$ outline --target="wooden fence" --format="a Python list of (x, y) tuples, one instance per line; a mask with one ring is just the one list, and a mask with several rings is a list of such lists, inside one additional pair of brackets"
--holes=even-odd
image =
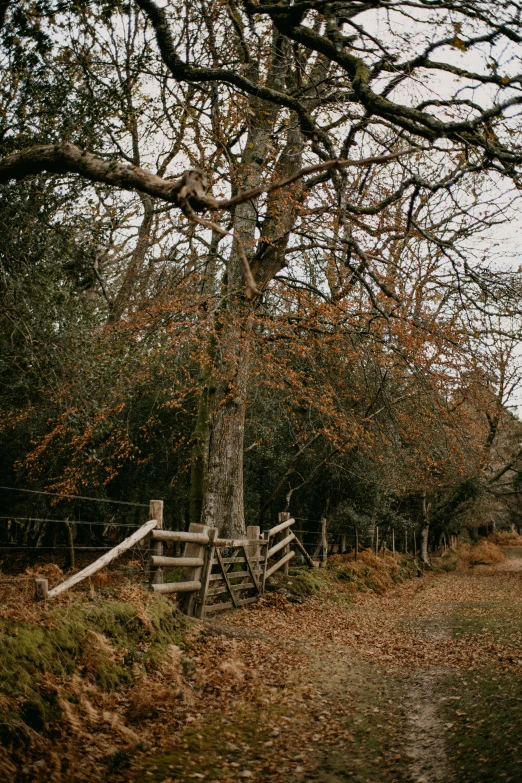
[[(282, 568), (286, 574), (297, 549), (311, 568), (314, 563), (291, 528), (295, 521), (288, 513), (280, 513), (278, 525), (261, 535), (259, 527), (248, 527), (246, 539), (220, 539), (216, 529), (200, 524), (191, 524), (187, 532), (163, 530), (163, 501), (151, 501), (148, 521), (130, 536), (93, 563), (49, 591), (47, 579), (36, 579), (36, 594), (39, 599), (53, 598), (94, 574), (143, 539), (148, 538), (151, 550), (149, 580), (151, 589), (157, 593), (180, 594), (178, 602), (186, 614), (200, 618), (228, 609), (237, 608), (255, 602), (264, 593), (267, 579)], [(164, 556), (164, 544), (185, 544), (182, 557)], [(166, 569), (171, 573), (180, 568), (178, 581), (165, 581)]]

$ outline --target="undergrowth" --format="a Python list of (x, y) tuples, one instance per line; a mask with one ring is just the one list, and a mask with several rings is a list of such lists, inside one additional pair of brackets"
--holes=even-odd
[(496, 544), (489, 540), (484, 539), (472, 546), (468, 544), (461, 544), (458, 548), (459, 567), (464, 568), (476, 565), (494, 565), (504, 562), (505, 556)]
[(522, 547), (522, 535), (521, 535), (515, 531), (499, 531), (492, 534), (488, 539), (498, 546), (511, 547)]
[[(314, 569), (302, 568), (290, 569), (288, 577), (280, 573), (269, 581), (268, 588), (284, 594), (291, 600), (306, 600), (306, 597), (325, 591), (340, 597), (347, 597), (358, 592), (372, 592), (380, 594), (408, 579), (422, 575), (422, 570), (418, 561), (413, 556), (388, 553), (377, 556), (372, 550), (363, 550), (356, 561), (353, 554), (332, 556), (328, 560), (327, 567)], [(456, 563), (456, 557), (435, 558), (432, 565), (432, 570), (454, 570)]]

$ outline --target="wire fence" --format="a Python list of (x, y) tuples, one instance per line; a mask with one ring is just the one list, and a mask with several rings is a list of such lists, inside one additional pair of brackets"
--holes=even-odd
[[(148, 509), (150, 504), (105, 498), (53, 492), (0, 485), (1, 491), (80, 501), (75, 512), (79, 518), (71, 518), (72, 513), (65, 519), (40, 514), (0, 514), (0, 554), (5, 560), (0, 564), (0, 584), (21, 583), (33, 580), (34, 576), (4, 574), (1, 567), (7, 565), (8, 569), (24, 568), (28, 562), (14, 561), (6, 563), (5, 558), (9, 553), (17, 553), (20, 558), (31, 556), (29, 562), (55, 560), (69, 567), (74, 563), (77, 554), (83, 558), (88, 553), (102, 553), (111, 550), (122, 541), (124, 531), (130, 532), (140, 527), (145, 520), (122, 521), (117, 519), (85, 519), (81, 513), (81, 502), (109, 504), (137, 509)], [(309, 518), (297, 516), (294, 530), (308, 554), (324, 560), (332, 554), (350, 554), (369, 547), (377, 553), (387, 550), (402, 551), (417, 555), (418, 544), (414, 531), (380, 528), (376, 524), (372, 529), (359, 530), (352, 525), (347, 529), (328, 530), (325, 519)], [(144, 559), (155, 550), (148, 540), (138, 544), (133, 556)], [(147, 573), (148, 568), (137, 568), (133, 566), (131, 570), (134, 575)], [(176, 553), (181, 554), (182, 543), (171, 544)], [(121, 573), (129, 572), (129, 567), (120, 568)], [(84, 508), (84, 514), (88, 516), (90, 512)], [(170, 548), (168, 542), (164, 542), (165, 548)], [(111, 565), (111, 572), (118, 571)], [(52, 526), (64, 526), (57, 530)]]
[(62, 519), (33, 517), (25, 517), (14, 515), (7, 515), (5, 516), (0, 516), (0, 520), (8, 520), (18, 522), (23, 521), (53, 523), (61, 523), (78, 525), (101, 526), (115, 528), (121, 527), (124, 528), (136, 528), (140, 526), (139, 523), (120, 523), (108, 521), (99, 522), (95, 521), (72, 519)]
[[(34, 575), (4, 573), (10, 571), (22, 570), (32, 564), (38, 569), (50, 564), (74, 568), (78, 556), (82, 563), (89, 562), (89, 552), (95, 558), (112, 549), (121, 542), (123, 538), (141, 526), (145, 520), (141, 509), (148, 509), (150, 504), (116, 499), (0, 485), (0, 490), (5, 498), (3, 512), (0, 516), (0, 569), (0, 585), (22, 585), (35, 579)], [(142, 566), (141, 559), (148, 559), (151, 549), (147, 542), (131, 555), (140, 563), (130, 567), (120, 563), (117, 569), (111, 566), (111, 574), (119, 573), (136, 575), (148, 573), (148, 568)], [(50, 510), (57, 505), (47, 499), (57, 499), (76, 501), (66, 518), (60, 518)], [(95, 511), (98, 503), (106, 507), (122, 508), (121, 512), (109, 511), (107, 519), (102, 519), (106, 512)], [(18, 493), (35, 498), (28, 502), (17, 499)], [(38, 513), (31, 513), (30, 506), (38, 503)], [(133, 519), (129, 520), (125, 517), (131, 510)], [(12, 506), (15, 513), (6, 513)], [(86, 520), (91, 513), (94, 518)]]

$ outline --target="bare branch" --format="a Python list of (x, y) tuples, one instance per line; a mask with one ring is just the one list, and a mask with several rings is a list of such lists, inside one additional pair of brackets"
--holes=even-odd
[[(247, 300), (251, 301), (262, 294), (257, 286), (249, 263), (243, 243), (237, 234), (232, 234), (236, 245), (237, 251), (241, 261), (245, 283), (245, 296)], [(227, 236), (230, 232), (223, 229), (215, 222), (206, 220), (197, 216), (190, 208), (185, 213), (188, 218), (198, 224), (215, 231), (223, 237)]]
[(303, 168), (286, 178), (270, 185), (261, 185), (239, 194), (231, 199), (220, 201), (216, 201), (213, 208), (218, 209), (230, 209), (241, 203), (243, 203), (264, 193), (269, 193), (293, 183), (302, 178), (310, 174), (314, 174), (336, 170), (340, 170), (351, 167), (365, 167), (374, 164), (385, 164), (401, 157), (415, 152), (419, 152), (419, 148), (412, 147), (392, 154), (380, 156), (376, 156), (355, 160), (350, 160), (334, 159), (318, 164), (308, 166)]

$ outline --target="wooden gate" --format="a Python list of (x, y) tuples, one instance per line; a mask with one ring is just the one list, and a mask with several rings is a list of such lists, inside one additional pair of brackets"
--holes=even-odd
[(266, 559), (264, 550), (268, 547), (268, 541), (259, 537), (259, 527), (249, 527), (247, 531), (247, 539), (231, 540), (214, 537), (210, 540), (208, 554), (203, 573), (200, 593), (195, 612), (198, 618), (227, 609), (236, 608), (255, 602), (264, 589), (263, 566)]
[[(254, 602), (265, 592), (266, 580), (282, 568), (288, 574), (288, 566), (297, 548), (311, 568), (314, 564), (299, 540), (290, 529), (295, 520), (286, 512), (279, 514), (279, 523), (261, 536), (257, 526), (247, 527), (247, 539), (221, 539), (217, 537), (217, 530), (198, 524), (191, 524), (187, 533), (153, 530), (152, 537), (154, 541), (185, 541), (185, 550), (182, 557), (170, 558), (157, 553), (151, 557), (151, 586), (154, 591), (165, 593), (177, 593), (179, 606), (186, 614), (200, 618), (228, 609), (238, 608)], [(163, 575), (155, 569), (162, 566), (182, 566), (179, 582), (163, 583)]]

